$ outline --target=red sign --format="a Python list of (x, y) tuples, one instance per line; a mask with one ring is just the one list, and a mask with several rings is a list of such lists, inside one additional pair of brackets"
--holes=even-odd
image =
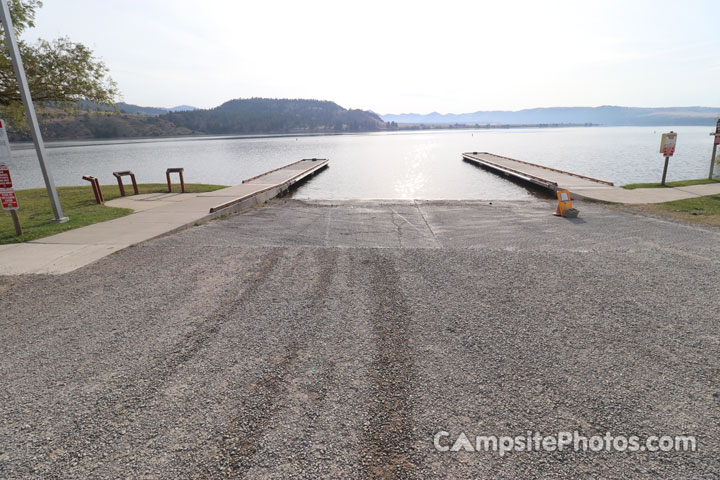
[(675, 150), (677, 138), (677, 134), (673, 132), (662, 134), (660, 153), (667, 157), (673, 156)]
[[(717, 135), (713, 138), (715, 138), (714, 143), (714, 145), (720, 145), (720, 135)], [(1, 172), (0, 174), (1, 176)]]
[(13, 187), (9, 169), (6, 165), (0, 165), (0, 189), (7, 189)]
[(15, 193), (13, 189), (2, 189), (0, 192), (0, 202), (4, 210), (18, 210), (18, 204), (17, 199)]

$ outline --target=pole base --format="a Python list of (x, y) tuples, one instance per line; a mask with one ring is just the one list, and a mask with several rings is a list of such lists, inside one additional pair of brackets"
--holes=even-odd
[(52, 220), (55, 223), (65, 223), (69, 221), (69, 217), (62, 217), (60, 218), (56, 218)]

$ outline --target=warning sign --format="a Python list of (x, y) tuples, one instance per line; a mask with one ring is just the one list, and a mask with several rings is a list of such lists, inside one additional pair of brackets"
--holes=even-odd
[(677, 134), (673, 132), (662, 134), (661, 144), (660, 151), (665, 157), (669, 157), (674, 155), (675, 147), (676, 146)]
[(0, 189), (4, 189), (13, 188), (12, 182), (9, 169), (6, 165), (0, 165)]
[(14, 190), (10, 188), (11, 189), (0, 189), (0, 202), (4, 210), (18, 210), (18, 204), (16, 196)]
[(0, 165), (8, 161), (9, 161), (11, 153), (6, 128), (6, 123), (2, 120), (0, 120)]

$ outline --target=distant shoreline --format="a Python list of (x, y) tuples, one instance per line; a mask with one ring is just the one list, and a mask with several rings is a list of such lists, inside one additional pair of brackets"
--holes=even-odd
[[(431, 131), (464, 131), (505, 129), (562, 128), (579, 128), (602, 127), (604, 125), (588, 124), (539, 124), (517, 125), (457, 125), (433, 125), (407, 124), (413, 127), (382, 130), (375, 130), (351, 132), (300, 132), (241, 134), (194, 134), (167, 136), (96, 138), (66, 139), (56, 140), (44, 138), (45, 148), (54, 148), (88, 146), (100, 144), (105, 145), (137, 143), (147, 143), (177, 141), (245, 139), (280, 138), (303, 137), (360, 135), (391, 133), (417, 133)], [(11, 142), (12, 149), (21, 150), (31, 149), (35, 146), (32, 141), (24, 141), (22, 142)]]

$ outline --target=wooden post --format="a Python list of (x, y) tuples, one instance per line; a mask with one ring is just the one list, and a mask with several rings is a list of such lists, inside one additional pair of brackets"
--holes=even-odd
[(98, 179), (92, 176), (83, 176), (82, 179), (90, 182), (92, 186), (94, 195), (97, 203), (100, 204), (104, 204), (104, 199), (100, 187)]
[(98, 203), (102, 204), (104, 203), (104, 199), (100, 186), (98, 178), (94, 178), (94, 186), (96, 194), (96, 196), (99, 201)]
[(18, 236), (22, 236), (23, 234), (22, 228), (20, 222), (19, 223), (19, 218), (16, 210), (10, 210), (11, 215), (14, 225), (17, 237)]
[(131, 180), (133, 186), (134, 194), (138, 196), (139, 192), (135, 176), (133, 173), (129, 173)]
[(713, 175), (714, 165), (717, 149), (717, 143), (714, 143), (711, 158), (709, 174), (708, 179), (711, 180), (713, 179)]
[(668, 170), (669, 157), (667, 155), (665, 158), (665, 161), (663, 173), (661, 183), (662, 186), (665, 186), (667, 170)]
[(118, 183), (119, 188), (120, 192), (120, 195), (124, 197), (126, 195), (124, 187), (121, 176), (119, 174), (115, 173), (112, 174), (115, 176)]
[(172, 193), (172, 186), (170, 174), (173, 173), (178, 173), (180, 181), (182, 193), (185, 193), (184, 177), (183, 174), (184, 168), (168, 168), (166, 171), (166, 176), (168, 188), (169, 193)]
[(713, 147), (711, 159), (708, 180), (712, 180), (713, 176), (714, 164), (716, 156), (717, 148), (718, 144), (720, 141), (720, 118), (718, 118), (716, 126), (716, 132), (709, 134), (714, 137)]
[(122, 176), (130, 176), (134, 192), (136, 195), (140, 193), (139, 192), (135, 176), (131, 171), (121, 171), (117, 172), (113, 172), (113, 174), (117, 180), (120, 191), (121, 196), (125, 196), (126, 194), (123, 184), (122, 180)]

